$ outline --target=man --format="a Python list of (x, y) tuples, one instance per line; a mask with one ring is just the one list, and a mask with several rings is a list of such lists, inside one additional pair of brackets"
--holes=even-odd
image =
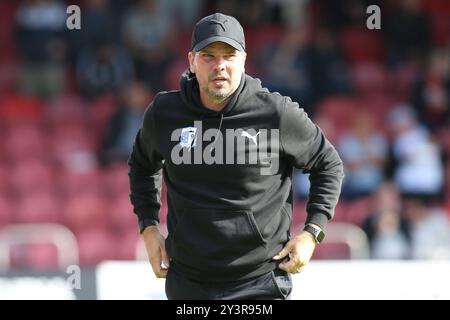
[[(332, 218), (339, 194), (343, 175), (342, 163), (334, 148), (298, 105), (287, 98), (262, 88), (260, 81), (243, 73), (246, 56), (243, 28), (235, 18), (218, 13), (200, 19), (193, 32), (192, 49), (188, 54), (189, 70), (182, 75), (179, 91), (159, 93), (147, 109), (142, 128), (138, 133), (129, 161), (130, 171), (131, 198), (152, 268), (157, 277), (166, 277), (166, 294), (169, 299), (288, 299), (292, 288), (291, 273), (299, 273), (309, 261), (317, 243), (323, 239), (323, 230), (328, 220)], [(310, 173), (311, 186), (305, 230), (294, 237), (290, 234), (293, 199), (291, 180), (294, 166)], [(167, 188), (168, 218), (168, 236), (165, 240), (158, 230), (161, 180), (163, 174)]]

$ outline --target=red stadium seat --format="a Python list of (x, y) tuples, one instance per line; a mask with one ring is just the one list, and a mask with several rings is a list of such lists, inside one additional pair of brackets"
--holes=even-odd
[(387, 117), (392, 108), (395, 104), (397, 100), (389, 96), (380, 94), (380, 95), (368, 97), (361, 98), (360, 103), (361, 107), (366, 110), (369, 111), (373, 119), (376, 128), (387, 136), (391, 133), (388, 127)]
[[(352, 118), (355, 113), (355, 111), (361, 108), (360, 101), (356, 98), (348, 96), (331, 96), (324, 99), (318, 104), (316, 117), (319, 118), (323, 117), (330, 120), (330, 124), (333, 126), (333, 130), (332, 134), (329, 138), (332, 142), (338, 141), (340, 136), (349, 128)], [(324, 132), (327, 134), (327, 138), (329, 136), (329, 132)]]
[(126, 163), (119, 163), (105, 169), (103, 173), (103, 185), (107, 194), (113, 198), (122, 196), (123, 195), (128, 195), (130, 191), (128, 172), (128, 167)]
[(344, 243), (322, 243), (317, 246), (313, 254), (312, 259), (315, 260), (331, 260), (350, 259), (351, 257), (350, 253), (350, 249), (348, 245)]
[(389, 87), (389, 94), (393, 96), (396, 100), (405, 101), (410, 101), (413, 96), (413, 91), (414, 85), (417, 80), (419, 76), (420, 71), (417, 66), (408, 63), (404, 63), (393, 69), (389, 70), (389, 74), (388, 75), (389, 79), (388, 83)]
[(347, 222), (352, 223), (356, 225), (361, 226), (363, 222), (368, 216), (370, 214), (372, 210), (371, 205), (372, 201), (370, 197), (365, 197), (355, 200), (354, 200), (348, 204), (347, 213)]
[(187, 52), (191, 50), (191, 45), (192, 31), (190, 30), (178, 30), (177, 34), (176, 35), (176, 41), (172, 42), (171, 44), (172, 48), (172, 52), (173, 52), (178, 55), (177, 59), (183, 59), (187, 64)]
[(76, 233), (80, 254), (80, 263), (84, 266), (93, 266), (104, 260), (109, 260), (114, 259), (119, 256), (116, 248), (117, 244), (116, 238), (105, 228), (102, 226), (94, 226), (87, 228), (85, 228)]
[[(0, 160), (0, 198), (2, 195), (5, 196), (10, 192), (10, 184), (9, 179), (11, 178), (10, 175), (10, 170), (11, 170), (10, 166), (5, 163), (1, 161), (1, 157)], [(1, 147), (0, 150), (1, 152)]]
[(17, 47), (15, 43), (14, 35), (16, 34), (16, 28), (17, 24), (15, 20), (16, 16), (15, 12), (20, 4), (20, 2), (16, 1), (0, 1), (0, 11), (2, 14), (2, 19), (0, 19), (0, 60), (15, 58), (17, 57)]
[(333, 217), (332, 221), (337, 222), (346, 222), (347, 220), (347, 203), (342, 200), (340, 200), (337, 205), (335, 209), (334, 217)]
[(446, 0), (426, 0), (422, 1), (421, 2), (421, 6), (425, 12), (432, 14), (444, 13), (449, 14), (450, 14), (450, 2)]
[(13, 220), (15, 209), (13, 202), (10, 198), (1, 193), (0, 194), (0, 229), (4, 226), (13, 222)]
[(64, 212), (64, 220), (66, 225), (72, 230), (77, 233), (89, 227), (106, 227), (109, 219), (109, 205), (101, 198), (95, 194), (86, 192), (84, 193), (76, 194), (71, 194), (67, 200)]
[(256, 28), (247, 28), (245, 32), (246, 38), (246, 50), (249, 57), (255, 57), (259, 51), (263, 49), (271, 46), (277, 43), (281, 39), (283, 34), (285, 30), (281, 26), (273, 25), (263, 25)]
[(26, 223), (58, 223), (62, 222), (62, 217), (61, 206), (58, 198), (51, 193), (35, 191), (33, 193), (25, 195), (18, 200), (15, 206), (15, 222)]
[(365, 30), (364, 28), (356, 27), (349, 27), (340, 31), (339, 36), (339, 41), (345, 56), (351, 63), (364, 62), (383, 62), (384, 58), (385, 50), (383, 39), (381, 33), (371, 30)]
[(45, 105), (41, 101), (36, 98), (18, 95), (13, 94), (4, 98), (0, 100), (0, 117), (3, 121), (14, 122), (20, 122), (26, 120), (34, 121), (38, 121), (42, 118), (43, 110), (45, 109)]
[(128, 197), (128, 193), (124, 193), (121, 197), (117, 197), (112, 199), (110, 203), (110, 208), (108, 216), (108, 224), (112, 227), (114, 231), (120, 232), (132, 229), (136, 231), (137, 229), (137, 216), (133, 212), (133, 208)]
[(432, 39), (434, 44), (438, 46), (445, 46), (448, 42), (450, 38), (450, 2), (447, 0), (426, 0), (421, 3), (424, 11), (428, 14), (431, 27)]
[(58, 254), (57, 249), (54, 244), (48, 243), (44, 244), (26, 244), (16, 245), (11, 248), (10, 255), (11, 263), (10, 267), (16, 269), (30, 269), (34, 271), (41, 271), (58, 270)]
[(17, 81), (19, 73), (19, 66), (16, 62), (12, 61), (6, 61), (4, 62), (0, 62), (0, 96), (4, 96), (12, 94), (15, 88)]
[[(115, 97), (112, 95), (106, 95), (97, 98), (89, 105), (87, 119), (89, 119), (89, 126), (93, 132), (92, 139), (98, 138), (97, 142), (100, 142), (103, 137), (102, 134), (105, 130), (111, 118), (118, 107), (118, 104)], [(149, 101), (152, 99), (150, 97)]]
[(87, 115), (88, 106), (86, 104), (80, 97), (76, 95), (66, 94), (67, 95), (62, 95), (53, 99), (46, 110), (45, 117), (47, 122), (50, 127), (64, 127), (67, 125), (71, 125), (73, 124), (81, 126), (86, 123), (86, 120), (89, 119)]
[(438, 137), (440, 145), (442, 146), (443, 150), (447, 155), (448, 156), (450, 156), (450, 128), (446, 127), (448, 128), (442, 128), (438, 133)]
[(137, 224), (136, 222), (135, 226), (116, 236), (116, 243), (115, 252), (117, 258), (123, 260), (136, 260), (136, 245), (137, 241), (142, 241), (139, 234)]
[(164, 77), (164, 81), (167, 89), (170, 90), (177, 90), (179, 87), (179, 83), (181, 74), (189, 67), (188, 62), (186, 57), (182, 57), (172, 63), (165, 73)]
[(27, 123), (16, 123), (18, 124), (11, 125), (5, 133), (3, 144), (4, 157), (12, 163), (28, 159), (38, 159), (45, 160), (49, 158), (48, 153), (48, 143), (49, 137), (45, 129), (41, 126), (37, 124)]
[(381, 94), (383, 95), (387, 92), (388, 84), (388, 78), (387, 73), (385, 69), (381, 64), (369, 63), (359, 63), (352, 66), (351, 73), (354, 85), (359, 95), (366, 96), (377, 96)]
[[(89, 193), (95, 196), (103, 193), (105, 187), (102, 183), (102, 173), (98, 168), (88, 169), (88, 168), (84, 171), (80, 168), (78, 172), (75, 167), (73, 170), (63, 168), (57, 172), (57, 178), (54, 182), (57, 187), (59, 192), (66, 196), (71, 197), (75, 196), (81, 193)], [(81, 166), (84, 164), (79, 164)]]
[(43, 192), (54, 192), (54, 174), (53, 169), (48, 162), (41, 161), (37, 159), (27, 159), (17, 163), (11, 168), (10, 173), (10, 183), (11, 190), (15, 192), (18, 196), (31, 194), (36, 191)]
[(437, 46), (445, 46), (448, 42), (450, 38), (450, 12), (444, 13), (441, 12), (432, 16), (431, 23), (432, 37), (433, 43)]
[(91, 162), (95, 162), (95, 152), (98, 146), (98, 142), (89, 131), (87, 126), (82, 126), (75, 123), (71, 125), (60, 125), (54, 128), (52, 132), (52, 138), (50, 147), (52, 154), (57, 161), (64, 165), (69, 166), (81, 164), (81, 161), (87, 161), (86, 165), (91, 166)]

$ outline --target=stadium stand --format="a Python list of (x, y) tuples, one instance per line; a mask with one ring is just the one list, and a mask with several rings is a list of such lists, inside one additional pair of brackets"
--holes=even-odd
[[(33, 2), (5, 0), (0, 3), (0, 128), (0, 268), (33, 267), (43, 269), (60, 268), (68, 264), (79, 262), (82, 266), (92, 266), (108, 259), (130, 260), (147, 258), (137, 231), (137, 225), (128, 197), (129, 192), (126, 160), (112, 160), (105, 164), (99, 156), (113, 116), (122, 106), (122, 90), (113, 90), (100, 95), (85, 97), (75, 75), (80, 48), (75, 46), (74, 33), (68, 32), (56, 35), (62, 45), (60, 55), (47, 57), (61, 63), (67, 84), (47, 96), (24, 91), (22, 84), (24, 74), (30, 70), (20, 43), (21, 38), (17, 16), (20, 8), (34, 9)], [(429, 81), (428, 65), (435, 50), (450, 51), (450, 2), (443, 0), (421, 0), (417, 16), (429, 18), (430, 37), (423, 44), (427, 53), (423, 58), (416, 54), (414, 45), (400, 60), (396, 59), (388, 40), (390, 31), (387, 24), (380, 30), (372, 31), (354, 25), (354, 21), (343, 16), (327, 21), (332, 9), (337, 7), (349, 17), (349, 10), (341, 2), (311, 1), (306, 7), (306, 17), (303, 22), (308, 38), (306, 49), (311, 50), (311, 36), (314, 30), (324, 28), (331, 31), (338, 50), (343, 53), (343, 68), (349, 75), (351, 91), (338, 88), (331, 93), (324, 90), (314, 98), (308, 110), (334, 144), (349, 130), (357, 110), (365, 109), (373, 119), (377, 129), (387, 136), (388, 142), (392, 148), (392, 132), (386, 120), (396, 104), (403, 103), (411, 104), (419, 114), (428, 113), (427, 104), (435, 100), (434, 92), (440, 92), (446, 102), (438, 122), (428, 123), (427, 117), (419, 119), (422, 125), (430, 127), (430, 139), (437, 142), (446, 168), (446, 183), (437, 198), (425, 199), (427, 208), (440, 207), (450, 220), (450, 119), (450, 67), (441, 69), (433, 77), (433, 82)], [(351, 259), (368, 257), (367, 240), (360, 228), (374, 206), (368, 195), (352, 199), (342, 199), (336, 208), (335, 217), (327, 230), (327, 241), (318, 247), (313, 259)], [(259, 53), (277, 44), (286, 30), (286, 23), (276, 10), (263, 10), (264, 14), (256, 17), (245, 27), (248, 51), (247, 72), (259, 76), (270, 61), (261, 61)], [(186, 52), (190, 47), (190, 31), (181, 26), (169, 46), (171, 53), (161, 49), (160, 55), (172, 58), (159, 76), (161, 87), (168, 90), (177, 88), (180, 73), (187, 68)], [(106, 1), (108, 13), (115, 23), (116, 34), (106, 40), (126, 50), (121, 24), (124, 18), (136, 5), (137, 1)], [(298, 230), (305, 218), (305, 199), (296, 194), (292, 230)], [(382, 21), (391, 21), (403, 9), (394, 1), (387, 1)], [(390, 154), (384, 161), (385, 180), (390, 180), (397, 164)], [(220, 7), (221, 1), (205, 1), (197, 16)], [(314, 79), (317, 86), (326, 87), (314, 68), (305, 71), (305, 79)], [(167, 207), (164, 186), (162, 192), (161, 226), (165, 230)], [(330, 79), (341, 76), (341, 69), (330, 69)], [(179, 21), (165, 12), (172, 25)], [(420, 83), (434, 84), (431, 91)], [(60, 1), (48, 0), (48, 5), (57, 5)], [(137, 75), (133, 82), (146, 82)], [(360, 18), (366, 19), (366, 12), (360, 12)], [(260, 4), (269, 8), (269, 0)], [(82, 7), (89, 1), (78, 1)], [(226, 12), (238, 16), (242, 12)], [(154, 91), (147, 82), (149, 92)]]

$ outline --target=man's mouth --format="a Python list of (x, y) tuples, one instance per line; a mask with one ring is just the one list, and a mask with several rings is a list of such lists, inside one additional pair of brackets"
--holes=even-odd
[(227, 82), (228, 81), (227, 78), (223, 77), (216, 77), (212, 79), (212, 82), (216, 85), (221, 85)]

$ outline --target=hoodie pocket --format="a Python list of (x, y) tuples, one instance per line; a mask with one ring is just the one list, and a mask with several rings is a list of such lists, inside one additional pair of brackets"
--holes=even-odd
[(292, 291), (293, 287), (292, 278), (290, 274), (282, 270), (277, 268), (271, 272), (271, 275), (275, 291), (280, 297), (282, 300), (288, 299)]
[(256, 248), (265, 246), (266, 242), (263, 238), (251, 210), (228, 210), (206, 209), (186, 209), (181, 219), (177, 225), (173, 238), (177, 256), (186, 262), (189, 261), (195, 264), (200, 264), (205, 263), (205, 266), (211, 266), (211, 262), (224, 266), (232, 264), (245, 264), (245, 255)]

